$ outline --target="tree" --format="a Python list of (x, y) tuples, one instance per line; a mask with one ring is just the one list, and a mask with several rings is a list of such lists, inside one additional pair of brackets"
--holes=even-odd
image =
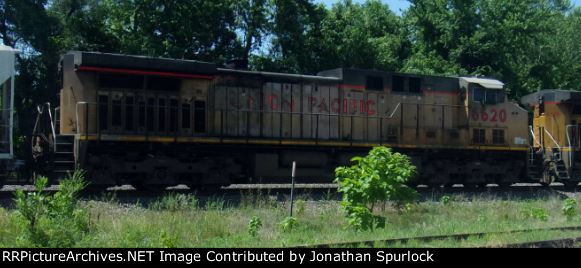
[(435, 1), (411, 0), (411, 7), (405, 14), (406, 23), (410, 29), (410, 39), (413, 44), (413, 52), (402, 70), (426, 73), (435, 73), (491, 76), (506, 82), (513, 98), (520, 96), (543, 87), (549, 87), (556, 84), (551, 81), (550, 69), (557, 65), (560, 60), (552, 55), (542, 56), (552, 51), (545, 48), (559, 32), (559, 25), (571, 7), (568, 0), (525, 0), (521, 1), (475, 0), (464, 1), (456, 0), (439, 0)]
[(328, 12), (322, 24), (322, 42), (324, 46), (321, 59), (323, 67), (329, 68), (340, 67), (375, 69), (387, 71), (395, 71), (401, 67), (401, 63), (407, 55), (407, 47), (401, 20), (390, 10), (388, 6), (376, 0), (368, 1), (361, 5), (347, 0), (336, 4)]
[(235, 5), (236, 7), (237, 23), (236, 21), (237, 27), (242, 33), (243, 40), (241, 40), (242, 46), (242, 59), (248, 62), (252, 50), (258, 48), (262, 43), (262, 39), (269, 27), (268, 20), (268, 15), (267, 13), (269, 8), (267, 0), (254, 0), (250, 1), (246, 0), (238, 0)]
[(292, 1), (290, 0), (272, 0), (270, 6), (268, 26), (268, 38), (271, 42), (251, 58), (254, 69), (284, 72), (307, 73), (314, 73), (320, 70), (319, 65), (320, 61), (321, 41), (320, 25), (326, 11), (323, 5), (315, 5), (309, 0)]

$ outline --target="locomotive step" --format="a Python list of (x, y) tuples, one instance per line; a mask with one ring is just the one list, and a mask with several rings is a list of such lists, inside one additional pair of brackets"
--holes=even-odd
[(54, 163), (59, 164), (64, 164), (69, 163), (73, 164), (76, 162), (72, 160), (57, 160), (55, 161), (54, 162)]

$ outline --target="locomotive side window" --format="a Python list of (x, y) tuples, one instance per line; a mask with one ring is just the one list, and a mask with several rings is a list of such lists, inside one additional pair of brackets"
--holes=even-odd
[(121, 118), (122, 112), (122, 107), (121, 96), (113, 96), (112, 105), (112, 116), (111, 125), (114, 127), (120, 127), (122, 124), (122, 116)]
[(147, 100), (147, 110), (146, 114), (147, 126), (147, 131), (153, 131), (154, 129), (154, 117), (155, 99), (151, 97)]
[(485, 99), (485, 94), (486, 94), (484, 89), (480, 88), (474, 88), (473, 91), (473, 101), (476, 102), (483, 102)]
[(177, 99), (172, 98), (170, 101), (170, 124), (169, 128), (170, 132), (175, 132), (177, 131), (178, 121), (178, 113), (177, 108), (178, 110), (178, 104)]
[(134, 101), (134, 97), (132, 96), (126, 96), (125, 101), (125, 126), (126, 130), (131, 131), (135, 130), (134, 129), (134, 107), (135, 109)]
[(392, 90), (395, 92), (405, 92), (404, 84), (404, 77), (395, 75), (393, 76), (392, 77)]
[(143, 97), (139, 97), (138, 104), (138, 112), (139, 116), (138, 120), (139, 128), (141, 129), (145, 129), (146, 127), (146, 105), (145, 100)]
[(581, 105), (574, 105), (573, 107), (572, 114), (577, 115), (581, 115)]
[(493, 129), (493, 144), (503, 144), (505, 143), (504, 136), (504, 130), (500, 129)]
[(367, 76), (366, 79), (366, 89), (369, 90), (382, 91), (384, 86), (383, 85), (383, 78), (378, 76)]
[(205, 131), (206, 120), (205, 117), (205, 109), (206, 111), (205, 105), (205, 101), (195, 101), (194, 104), (195, 108), (194, 113), (194, 131), (197, 133), (204, 133)]
[(181, 109), (182, 113), (182, 128), (185, 129), (190, 129), (191, 127), (191, 121), (190, 112), (191, 114), (190, 104), (186, 102), (187, 103), (182, 103)]
[(474, 102), (478, 102), (486, 104), (493, 104), (502, 103), (504, 100), (504, 92), (501, 91), (497, 89), (487, 89), (479, 87), (473, 87), (472, 93)]
[(484, 144), (486, 140), (485, 135), (485, 129), (473, 129), (473, 143), (478, 144)]
[(165, 132), (166, 128), (165, 129), (166, 119), (166, 101), (164, 98), (160, 98), (159, 100), (158, 98), (158, 131), (161, 132)]
[(414, 93), (421, 93), (421, 78), (411, 77), (409, 79), (409, 92)]
[(104, 131), (102, 130), (107, 130), (108, 126), (108, 101), (109, 97), (106, 95), (99, 95), (99, 130)]
[(496, 104), (498, 102), (497, 99), (498, 95), (496, 91), (492, 90), (486, 90), (486, 94), (485, 99), (486, 97), (485, 103), (488, 104)]

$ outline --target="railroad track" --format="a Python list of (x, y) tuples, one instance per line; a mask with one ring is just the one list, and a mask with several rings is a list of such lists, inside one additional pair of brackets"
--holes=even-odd
[(578, 247), (581, 242), (581, 237), (574, 238), (567, 238), (550, 240), (546, 240), (536, 241), (530, 242), (518, 243), (503, 245), (503, 247), (510, 248), (567, 248)]
[[(372, 247), (378, 245), (386, 246), (398, 244), (404, 244), (412, 241), (427, 242), (452, 239), (460, 241), (475, 237), (479, 238), (490, 235), (503, 235), (544, 231), (577, 231), (581, 230), (581, 226), (570, 226), (566, 227), (539, 228), (531, 229), (525, 229), (505, 231), (491, 232), (468, 233), (445, 235), (423, 236), (374, 240), (355, 241), (334, 243), (316, 244), (297, 246), (297, 248), (339, 248), (362, 247)], [(581, 238), (566, 238), (562, 239), (548, 240), (502, 245), (498, 247), (509, 247), (513, 248), (526, 247), (550, 247), (575, 246), (577, 242), (581, 242)]]
[[(287, 201), (290, 190), (290, 184), (240, 184), (221, 188), (197, 189), (190, 189), (185, 186), (173, 187), (151, 191), (139, 191), (128, 185), (110, 188), (105, 191), (97, 191), (87, 190), (82, 193), (81, 198), (92, 200), (100, 200), (108, 196), (113, 196), (120, 202), (133, 203), (138, 201), (147, 203), (167, 194), (195, 194), (202, 200), (214, 197), (222, 197), (225, 201), (235, 204), (246, 196), (268, 196), (279, 201)], [(570, 197), (581, 194), (581, 186), (572, 189), (557, 185), (549, 187), (531, 184), (523, 184), (504, 188), (495, 186), (483, 188), (458, 187), (448, 188), (439, 188), (417, 187), (416, 189), (420, 194), (419, 201), (438, 200), (441, 196), (459, 194), (469, 198), (470, 196), (479, 197), (484, 195), (504, 199), (525, 199), (555, 196), (563, 196)], [(337, 186), (333, 184), (297, 184), (295, 190), (295, 196), (307, 196), (314, 200), (341, 200), (341, 195), (337, 191)], [(35, 187), (29, 186), (6, 186), (0, 190), (0, 205), (7, 205), (12, 203), (16, 189), (22, 189), (26, 191), (33, 191)], [(58, 186), (53, 185), (46, 191), (53, 192), (58, 191)]]
[[(478, 187), (464, 186), (461, 184), (456, 184), (450, 187), (444, 187), (438, 186), (432, 187), (424, 185), (415, 186), (415, 189), (422, 192), (429, 191), (473, 191), (496, 190), (519, 189), (565, 189), (575, 191), (581, 191), (581, 184), (574, 187), (566, 187), (559, 183), (555, 183), (548, 187), (537, 183), (519, 183), (506, 187), (501, 187), (495, 184), (489, 184), (484, 187)], [(229, 191), (242, 190), (267, 190), (290, 189), (291, 184), (277, 183), (279, 184), (269, 183), (265, 183), (263, 184), (233, 184), (229, 186), (217, 188), (208, 188), (214, 191), (217, 190)], [(334, 183), (299, 183), (295, 185), (295, 189), (311, 189), (315, 190), (322, 189), (337, 189), (338, 185)], [(34, 185), (5, 185), (4, 187), (0, 186), (0, 192), (5, 191), (13, 191), (17, 189), (22, 189), (25, 191), (34, 191)], [(109, 187), (106, 191), (125, 191), (134, 190), (136, 189), (129, 185), (122, 185), (124, 186)], [(162, 191), (166, 190), (171, 191), (186, 191), (190, 189), (184, 185), (179, 185), (177, 186), (154, 190), (157, 191)], [(58, 185), (52, 185), (46, 190), (50, 191), (54, 191), (58, 190)], [(204, 188), (194, 189), (196, 191), (204, 190)]]

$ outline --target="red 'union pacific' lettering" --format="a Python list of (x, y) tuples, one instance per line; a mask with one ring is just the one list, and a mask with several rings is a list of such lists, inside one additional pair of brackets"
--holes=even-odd
[[(345, 98), (341, 101), (341, 98), (333, 98), (329, 103), (327, 98), (318, 98), (310, 95), (306, 100), (309, 106), (309, 112), (330, 113), (328, 112), (336, 113), (349, 114), (353, 115), (358, 113), (365, 115), (372, 116), (376, 114), (375, 106), (376, 102), (373, 100), (368, 100)], [(276, 94), (271, 94), (266, 96), (266, 104), (271, 111), (278, 111), (284, 108), (289, 108), (290, 112), (295, 112), (295, 99), (293, 98), (289, 99), (283, 98), (279, 100), (279, 96)], [(247, 109), (254, 109), (255, 100), (252, 96), (248, 96), (246, 102)], [(229, 106), (235, 109), (242, 109), (241, 105), (234, 102), (230, 101)]]

